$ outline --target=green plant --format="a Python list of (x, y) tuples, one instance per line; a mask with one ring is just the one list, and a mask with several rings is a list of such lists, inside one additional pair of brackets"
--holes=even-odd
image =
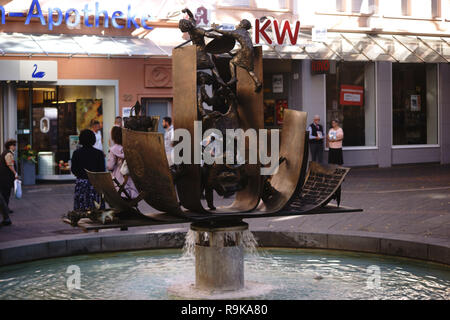
[(31, 145), (26, 145), (19, 153), (19, 159), (26, 161), (31, 161), (35, 163), (37, 163), (36, 158), (36, 152), (32, 150)]

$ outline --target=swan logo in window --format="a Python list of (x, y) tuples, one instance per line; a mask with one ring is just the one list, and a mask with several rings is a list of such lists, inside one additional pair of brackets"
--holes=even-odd
[(35, 63), (33, 67), (34, 69), (32, 74), (32, 78), (40, 79), (44, 78), (46, 73), (42, 71), (38, 71), (38, 65), (36, 64)]

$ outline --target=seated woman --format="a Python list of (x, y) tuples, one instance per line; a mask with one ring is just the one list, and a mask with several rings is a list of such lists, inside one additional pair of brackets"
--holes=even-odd
[(79, 136), (79, 142), (82, 146), (73, 153), (71, 161), (71, 171), (77, 178), (75, 187), (74, 210), (90, 210), (96, 208), (94, 201), (100, 204), (101, 209), (105, 208), (104, 202), (89, 181), (85, 170), (93, 172), (104, 172), (105, 168), (104, 153), (101, 151), (93, 147), (96, 142), (95, 134), (90, 129), (82, 130)]
[[(107, 169), (111, 171), (112, 177), (116, 182), (116, 189), (121, 192), (121, 196), (129, 200), (136, 198), (138, 196), (138, 192), (130, 176), (125, 176), (121, 173), (121, 169), (124, 162), (124, 155), (122, 143), (122, 128), (114, 126), (111, 131), (111, 139), (114, 144), (110, 149), (107, 160)], [(124, 187), (119, 187), (119, 185), (122, 186)]]

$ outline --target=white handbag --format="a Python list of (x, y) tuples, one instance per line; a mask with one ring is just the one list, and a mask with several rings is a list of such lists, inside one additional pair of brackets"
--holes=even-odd
[(124, 176), (125, 176), (129, 175), (129, 171), (126, 160), (124, 160), (120, 169), (120, 173)]
[(21, 199), (22, 197), (22, 192), (21, 183), (22, 183), (19, 179), (15, 179), (14, 184), (14, 192), (15, 196), (17, 199)]

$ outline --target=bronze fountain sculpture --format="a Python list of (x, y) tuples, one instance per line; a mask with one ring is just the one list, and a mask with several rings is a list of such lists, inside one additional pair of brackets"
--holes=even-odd
[[(88, 173), (89, 179), (97, 191), (103, 195), (118, 221), (102, 224), (94, 219), (100, 215), (91, 216), (94, 221), (72, 218), (70, 222), (87, 230), (116, 227), (123, 229), (135, 226), (191, 222), (191, 230), (196, 231), (196, 285), (197, 289), (220, 290), (240, 290), (244, 285), (242, 240), (240, 234), (249, 227), (242, 219), (281, 216), (362, 211), (358, 209), (329, 205), (350, 169), (333, 165), (325, 166), (312, 162), (308, 164), (308, 141), (306, 133), (306, 112), (286, 110), (280, 141), (279, 159), (276, 173), (264, 176), (260, 175), (261, 163), (251, 164), (247, 158), (240, 164), (217, 163), (202, 166), (194, 161), (195, 155), (191, 153), (191, 161), (170, 168), (165, 154), (163, 134), (157, 132), (157, 119), (146, 119), (138, 113), (128, 120), (123, 131), (123, 144), (130, 175), (140, 193), (136, 199), (127, 199), (114, 184), (110, 173)], [(193, 45), (181, 45), (174, 48), (172, 57), (173, 75), (173, 116), (174, 128), (187, 130), (194, 137), (196, 133), (195, 122), (201, 120), (203, 133), (209, 129), (215, 129), (225, 134), (227, 129), (264, 129), (263, 115), (262, 70), (262, 47), (253, 47), (248, 30), (251, 26), (247, 20), (241, 21), (234, 31), (223, 31), (216, 26), (211, 30), (204, 30), (196, 26), (192, 13), (185, 9), (190, 19), (182, 19), (179, 24), (180, 31), (189, 33)], [(210, 55), (228, 53), (233, 57), (230, 62), (231, 79), (227, 84), (223, 81)], [(214, 189), (220, 196), (232, 191), (236, 195), (231, 206), (215, 208), (212, 197)], [(143, 214), (136, 206), (142, 199), (159, 212)], [(236, 54), (230, 53), (236, 41), (242, 45)], [(200, 198), (205, 190), (208, 209), (204, 208)], [(207, 94), (206, 86), (213, 86), (212, 95)], [(190, 144), (192, 150), (198, 149), (193, 138)], [(204, 104), (211, 105), (212, 111), (203, 109)], [(206, 45), (205, 37), (214, 39)]]

